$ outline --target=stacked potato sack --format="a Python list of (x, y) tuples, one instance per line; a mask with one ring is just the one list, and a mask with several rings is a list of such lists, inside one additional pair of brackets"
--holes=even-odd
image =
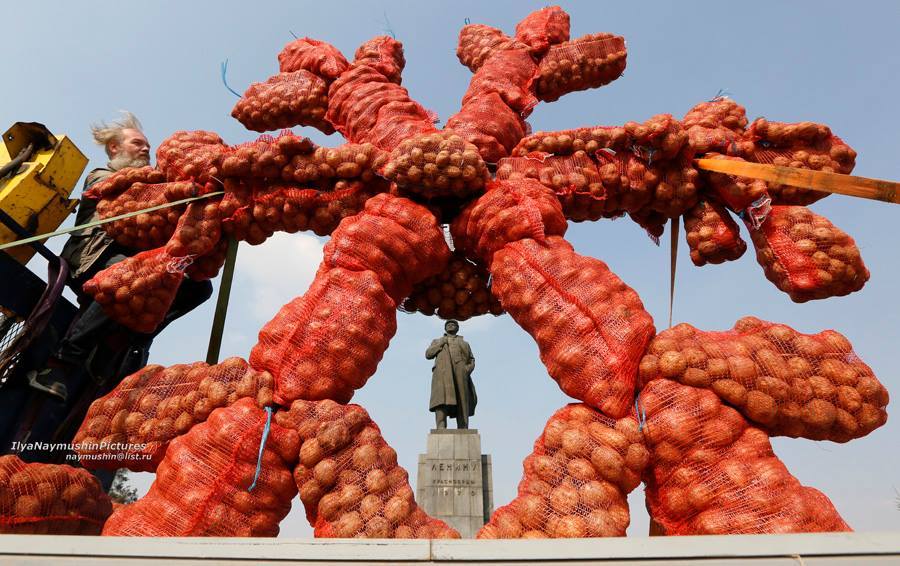
[(499, 301), (491, 292), (487, 283), (490, 276), (485, 268), (472, 262), (459, 252), (455, 252), (444, 270), (414, 286), (411, 293), (400, 305), (401, 310), (408, 312), (420, 312), (428, 316), (436, 314), (443, 319), (466, 320), (473, 317), (489, 313), (498, 316), (504, 313)]
[(179, 258), (186, 257), (194, 258), (212, 252), (221, 237), (221, 218), (219, 217), (220, 209), (218, 202), (199, 202), (189, 203), (171, 238), (166, 245), (165, 250), (168, 255)]
[(617, 152), (627, 149), (632, 145), (628, 133), (624, 127), (616, 126), (597, 126), (550, 132), (538, 132), (523, 138), (510, 155), (517, 157), (524, 157), (534, 152), (547, 153), (557, 155), (568, 155), (583, 151), (590, 155), (594, 155), (598, 150), (607, 149)]
[(701, 201), (685, 213), (684, 218), (686, 239), (689, 246), (691, 260), (697, 267), (708, 263), (717, 264), (737, 259), (743, 255), (747, 247), (745, 242), (741, 239), (738, 226), (730, 216), (723, 206), (711, 201)]
[(824, 217), (818, 215), (803, 206), (772, 206), (771, 211), (759, 229), (751, 231), (751, 237), (754, 244), (758, 263), (763, 267), (766, 277), (796, 302), (846, 295), (861, 289), (869, 278), (869, 271), (864, 264), (854, 240)]
[(540, 100), (548, 102), (555, 101), (567, 93), (600, 87), (617, 79), (626, 67), (627, 52), (624, 37), (606, 33), (586, 35), (576, 39), (550, 46), (545, 55), (541, 58), (537, 77), (535, 81), (535, 91)]
[(698, 104), (691, 108), (681, 121), (688, 135), (688, 142), (694, 154), (719, 153), (728, 153), (739, 154), (743, 151), (752, 148), (752, 143), (742, 139), (748, 123), (745, 108), (727, 97), (718, 97), (712, 100)]
[(501, 51), (510, 50), (528, 50), (529, 46), (517, 39), (509, 37), (500, 30), (483, 24), (468, 24), (460, 30), (456, 53), (460, 62), (474, 73), (478, 71), (490, 57)]
[(176, 132), (162, 142), (156, 152), (157, 167), (164, 172), (168, 181), (191, 180), (203, 184), (210, 182), (220, 182), (221, 158), (228, 148), (216, 132), (202, 131), (180, 131)]
[[(750, 161), (819, 171), (849, 174), (855, 165), (856, 152), (839, 138), (833, 135), (828, 126), (811, 122), (792, 123), (771, 122), (759, 117), (747, 129), (745, 139), (752, 142), (752, 150), (748, 152), (743, 145), (737, 155)], [(769, 190), (774, 204), (793, 205), (808, 205), (828, 195), (829, 193), (784, 185), (769, 183)]]
[(0, 456), (0, 533), (11, 534), (94, 535), (99, 534), (112, 509), (110, 498), (104, 493), (98, 480), (85, 470), (64, 465), (33, 463), (26, 463), (14, 455)]
[(704, 332), (684, 323), (661, 333), (655, 338), (641, 364), (640, 374), (643, 383), (658, 378), (666, 378), (691, 386), (711, 389), (723, 400), (770, 434), (842, 442), (866, 435), (886, 422), (887, 391), (873, 374), (872, 370), (856, 356), (849, 341), (839, 333), (830, 330), (812, 335), (802, 334), (785, 325), (770, 323), (749, 317), (737, 321), (732, 331)]
[[(174, 232), (180, 217), (185, 212), (185, 205), (145, 213), (104, 224), (104, 230), (120, 244), (128, 248), (142, 250), (152, 249), (165, 245)], [(101, 197), (96, 209), (100, 218), (105, 219), (196, 196), (201, 193), (202, 187), (190, 181), (147, 184), (141, 182), (135, 182), (126, 190), (114, 197)]]
[(216, 277), (226, 261), (229, 241), (225, 239), (221, 239), (210, 252), (195, 259), (192, 264), (185, 269), (185, 275), (195, 281), (201, 281), (210, 280)]
[[(297, 136), (288, 130), (284, 130), (276, 137), (264, 135), (253, 141), (235, 146), (225, 153), (222, 160), (222, 174), (225, 179), (272, 181), (282, 179), (288, 181), (293, 180), (293, 168), (288, 168), (288, 164), (293, 160), (302, 157), (309, 158), (318, 148), (309, 138)], [(301, 180), (308, 181), (309, 177)]]
[(551, 376), (566, 394), (599, 409), (612, 418), (622, 418), (630, 410), (639, 360), (654, 332), (651, 316), (644, 310), (638, 295), (611, 272), (603, 262), (577, 254), (563, 238), (566, 226), (558, 201), (550, 190), (530, 179), (512, 181), (494, 181), (484, 196), (465, 209), (450, 227), (458, 249), (474, 255), (489, 265), (493, 277), (492, 290), (500, 299), (503, 307), (538, 343), (541, 357)]
[(148, 493), (135, 503), (118, 509), (108, 520), (103, 530), (103, 536), (194, 536), (275, 537), (279, 531), (279, 522), (289, 513), (291, 501), (297, 493), (291, 472), (297, 460), (300, 443), (297, 431), (273, 423), (261, 450), (267, 419), (266, 412), (258, 407), (254, 399), (243, 398), (230, 406), (213, 411), (207, 420), (171, 442)]
[(271, 77), (264, 82), (252, 84), (233, 108), (232, 115), (248, 129), (261, 132), (297, 126), (312, 126), (327, 134), (333, 133), (334, 129), (325, 119), (328, 103), (328, 85), (325, 80), (309, 71), (301, 69), (293, 72), (283, 72)]
[(83, 285), (83, 291), (99, 303), (110, 318), (121, 324), (138, 332), (152, 333), (163, 320), (173, 301), (184, 276), (184, 271), (191, 263), (191, 258), (177, 258), (168, 254), (163, 247), (134, 255), (101, 271)]
[(481, 191), (489, 177), (487, 168), (476, 147), (451, 130), (415, 136), (401, 141), (391, 153), (382, 173), (389, 180), (397, 184), (400, 188), (410, 192), (432, 196), (450, 196), (460, 198)]
[(405, 199), (383, 194), (368, 200), (364, 212), (342, 221), (324, 250), (324, 258), (315, 279), (306, 294), (290, 302), (260, 331), (258, 343), (251, 353), (250, 363), (255, 368), (271, 372), (276, 377), (275, 401), (284, 405), (296, 399), (332, 399), (346, 403), (374, 372), (396, 328), (396, 306), (409, 292), (413, 285), (443, 269), (449, 257), (449, 250), (434, 216), (424, 208)]
[(826, 496), (817, 490), (802, 485), (773, 453), (768, 435), (760, 429), (750, 426), (737, 411), (724, 405), (715, 393), (661, 378), (650, 381), (641, 392), (639, 402), (646, 416), (643, 432), (650, 454), (650, 463), (644, 477), (649, 513), (667, 535), (748, 534), (846, 531), (850, 530)]
[(293, 475), (310, 524), (315, 527), (315, 537), (331, 538), (459, 538), (458, 533), (441, 521), (430, 517), (416, 504), (406, 471), (398, 465), (396, 452), (385, 442), (377, 426), (362, 407), (355, 405), (340, 405), (330, 400), (316, 401), (297, 400), (285, 411), (279, 411), (275, 416), (275, 423), (280, 427), (298, 432), (300, 440), (299, 460)]
[(518, 496), (509, 504), (495, 511), (490, 520), (479, 532), (475, 538), (571, 538), (623, 536), (630, 521), (627, 495), (641, 483), (641, 475), (649, 460), (649, 455), (636, 419), (632, 416), (612, 420), (584, 404), (570, 404), (551, 416), (542, 434), (535, 443), (533, 452), (524, 460), (524, 476), (518, 487)]
[(95, 183), (82, 195), (86, 198), (99, 200), (106, 199), (113, 199), (129, 189), (136, 183), (142, 183), (150, 185), (166, 182), (165, 172), (148, 165), (140, 168), (127, 167), (115, 172), (104, 179)]
[[(770, 209), (771, 201), (768, 190), (768, 185), (765, 181), (743, 177), (707, 171), (704, 171), (702, 178), (714, 196), (731, 210), (740, 213), (745, 212), (751, 228), (756, 229), (764, 220)], [(710, 153), (703, 156), (705, 158), (743, 161), (742, 158), (714, 153)]]
[(303, 70), (311, 72), (320, 77), (330, 84), (349, 68), (349, 64), (340, 51), (329, 43), (305, 37), (288, 43), (278, 55), (280, 72), (292, 72)]
[(133, 471), (155, 471), (165, 454), (171, 440), (186, 433), (197, 424), (204, 422), (213, 410), (228, 406), (245, 397), (254, 398), (259, 407), (272, 405), (274, 385), (271, 374), (254, 370), (242, 359), (234, 357), (212, 366), (200, 362), (166, 367), (150, 365), (127, 377), (109, 394), (93, 402), (74, 440), (82, 465), (92, 469), (116, 469), (124, 467)]
[(515, 32), (515, 38), (529, 46), (531, 52), (537, 56), (543, 55), (551, 46), (568, 41), (570, 37), (570, 17), (560, 6), (549, 6), (532, 12), (516, 25)]

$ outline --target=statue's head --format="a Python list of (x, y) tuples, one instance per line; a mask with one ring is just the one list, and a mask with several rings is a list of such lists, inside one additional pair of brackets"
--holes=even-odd
[(451, 335), (456, 335), (459, 330), (459, 325), (457, 321), (453, 320), (448, 320), (445, 324), (445, 332)]

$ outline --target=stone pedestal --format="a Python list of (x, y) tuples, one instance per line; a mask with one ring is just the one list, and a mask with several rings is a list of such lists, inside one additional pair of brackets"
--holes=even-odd
[(488, 520), (493, 510), (492, 468), (490, 456), (481, 454), (480, 436), (476, 429), (432, 429), (427, 439), (427, 453), (418, 455), (417, 502), (431, 516), (442, 520), (457, 530), (463, 538), (473, 538), (476, 533)]

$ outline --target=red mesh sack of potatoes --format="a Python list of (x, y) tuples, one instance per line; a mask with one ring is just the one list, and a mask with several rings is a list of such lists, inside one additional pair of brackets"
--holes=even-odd
[(387, 194), (382, 194), (368, 200), (362, 212), (342, 222), (324, 247), (322, 265), (324, 269), (339, 267), (356, 271), (372, 271), (376, 273), (384, 289), (396, 304), (409, 294), (414, 284), (437, 273), (447, 262), (450, 252), (441, 229), (432, 213), (423, 207), (408, 200)]
[(261, 132), (297, 126), (311, 126), (327, 134), (334, 133), (334, 128), (325, 119), (328, 103), (328, 86), (322, 78), (308, 71), (299, 70), (293, 72), (274, 75), (264, 82), (251, 84), (242, 97), (234, 106), (231, 115), (248, 129)]
[[(702, 179), (712, 190), (719, 200), (725, 204), (733, 211), (740, 213), (746, 210), (752, 225), (757, 225), (763, 221), (768, 213), (771, 202), (768, 191), (768, 186), (765, 181), (743, 177), (707, 171), (702, 171)], [(722, 159), (738, 161), (744, 161), (742, 158), (712, 153), (702, 156), (711, 159)]]
[(162, 183), (166, 180), (164, 172), (149, 165), (139, 168), (127, 167), (113, 173), (93, 185), (81, 195), (85, 198), (98, 199), (113, 199), (128, 189), (135, 183), (155, 184)]
[(165, 454), (170, 441), (186, 433), (197, 424), (204, 422), (213, 410), (230, 405), (244, 397), (254, 398), (260, 407), (271, 406), (274, 386), (271, 374), (254, 370), (242, 358), (232, 357), (215, 366), (200, 362), (164, 367), (157, 365), (148, 366), (125, 378), (113, 391), (92, 403), (82, 424), (75, 436), (74, 443), (82, 465), (91, 469), (116, 469), (124, 467), (133, 471), (155, 471)]
[[(595, 153), (597, 168), (604, 191), (605, 198), (599, 201), (602, 206), (604, 217), (615, 217), (627, 212), (632, 214), (646, 209), (657, 196), (657, 190), (663, 178), (658, 166), (650, 166), (631, 151), (612, 152), (602, 150)], [(689, 192), (690, 187), (686, 185), (680, 189), (682, 193)], [(674, 191), (669, 193), (674, 196)]]
[(294, 470), (294, 478), (310, 524), (314, 526), (316, 538), (459, 538), (458, 534), (442, 521), (431, 518), (415, 504), (407, 472), (397, 464), (397, 453), (385, 442), (377, 426), (362, 407), (355, 405), (340, 405), (329, 400), (319, 401), (296, 400), (288, 410), (276, 413), (275, 421), (279, 426), (298, 431), (301, 443), (298, 464)]
[(518, 495), (511, 503), (496, 510), (489, 521), (477, 534), (475, 538), (572, 538), (624, 536), (630, 521), (627, 495), (640, 484), (642, 472), (648, 463), (649, 455), (636, 419), (632, 416), (612, 419), (583, 404), (569, 404), (551, 416), (542, 434), (535, 443), (533, 452), (525, 459), (523, 477), (518, 487)]
[(667, 535), (750, 534), (846, 531), (850, 530), (826, 496), (812, 488), (803, 486), (774, 454), (767, 433), (748, 425), (738, 412), (727, 406), (712, 392), (679, 384), (667, 379), (651, 381), (641, 392), (638, 405), (646, 415), (643, 432), (650, 454), (650, 464), (644, 476), (648, 508), (652, 519), (659, 523)]
[(630, 140), (632, 150), (651, 164), (655, 162), (664, 161), (677, 158), (684, 159), (683, 150), (689, 137), (679, 121), (674, 119), (670, 114), (657, 114), (643, 123), (632, 121), (626, 122), (623, 126)]
[(493, 292), (499, 297), (504, 308), (537, 342), (541, 359), (563, 392), (615, 418), (621, 418), (629, 412), (633, 401), (638, 364), (654, 332), (652, 317), (645, 311), (637, 293), (618, 278), (602, 261), (579, 255), (562, 237), (550, 236), (544, 244), (528, 239), (509, 244), (497, 252), (491, 265)]
[(738, 321), (731, 331), (705, 332), (684, 323), (662, 332), (654, 339), (641, 363), (641, 380), (645, 382), (658, 378), (667, 378), (695, 387), (708, 388), (769, 434), (841, 442), (864, 436), (885, 423), (888, 394), (869, 367), (856, 356), (849, 341), (836, 331), (829, 330), (814, 334), (803, 334), (785, 325), (766, 322), (748, 316)]
[[(120, 244), (130, 249), (149, 250), (165, 245), (173, 234), (186, 205), (180, 205), (150, 212), (145, 212), (126, 218), (110, 222), (102, 226), (104, 230)], [(128, 213), (134, 212), (196, 196), (202, 191), (201, 187), (189, 181), (167, 183), (147, 184), (140, 182), (135, 182), (126, 190), (114, 198), (103, 198), (97, 204), (96, 210), (102, 220)]]
[(627, 54), (624, 38), (606, 33), (586, 35), (570, 41), (551, 46), (541, 59), (535, 83), (535, 92), (540, 100), (550, 102), (557, 100), (567, 93), (599, 87), (607, 84), (618, 78), (625, 69)]
[(435, 125), (436, 118), (434, 114), (425, 109), (417, 103), (411, 100), (390, 102), (379, 110), (378, 117), (375, 128), (365, 138), (379, 148), (389, 151), (395, 148), (404, 140), (437, 132)]
[(461, 108), (459, 112), (448, 119), (446, 126), (462, 137), (466, 141), (476, 146), (484, 162), (495, 163), (507, 156), (513, 148), (528, 131), (528, 125), (520, 115), (509, 107), (497, 93), (491, 92), (484, 95), (472, 98)]
[(617, 152), (630, 148), (632, 144), (627, 131), (622, 126), (597, 126), (550, 132), (540, 131), (522, 138), (510, 155), (522, 157), (534, 152), (539, 152), (557, 155), (568, 155), (581, 151), (591, 155), (602, 149), (610, 149)]
[(218, 202), (208, 200), (190, 203), (180, 219), (172, 237), (165, 248), (167, 254), (175, 258), (194, 257), (204, 255), (212, 251), (221, 238), (221, 221)]
[(281, 308), (274, 318), (261, 329), (258, 342), (251, 352), (250, 363), (256, 369), (269, 371), (275, 378), (275, 402), (285, 405), (296, 399), (331, 399), (341, 402), (348, 402), (355, 390), (361, 388), (374, 372), (396, 329), (396, 304), (387, 294), (375, 273), (334, 268), (327, 270), (320, 269), (308, 291)]
[(98, 480), (85, 470), (64, 465), (33, 463), (26, 463), (14, 455), (0, 456), (0, 533), (9, 534), (96, 535), (100, 534), (103, 524), (112, 511), (111, 501), (104, 492)]
[(434, 197), (451, 196), (462, 198), (481, 191), (489, 177), (488, 170), (476, 146), (468, 142), (461, 136), (450, 130), (420, 135), (401, 141), (391, 153), (382, 171), (383, 176), (394, 183), (406, 192)]
[(689, 154), (685, 153), (679, 158), (663, 162), (658, 165), (659, 181), (655, 188), (649, 204), (649, 208), (660, 213), (667, 218), (675, 218), (684, 214), (698, 202), (699, 196), (699, 171), (694, 166), (693, 161)]
[(704, 200), (699, 202), (684, 214), (685, 235), (689, 247), (691, 260), (697, 266), (702, 266), (708, 263), (717, 264), (738, 259), (743, 255), (747, 247), (745, 242), (741, 238), (738, 226), (723, 206), (713, 202)]
[(306, 184), (322, 180), (328, 180), (336, 178), (345, 179), (359, 179), (366, 182), (372, 181), (376, 175), (375, 171), (381, 166), (388, 155), (370, 143), (356, 144), (348, 143), (333, 148), (325, 147), (319, 147), (309, 154), (299, 154), (292, 156), (289, 162), (282, 170), (282, 177), (283, 181)]
[(665, 230), (665, 225), (669, 222), (669, 218), (660, 212), (648, 208), (644, 208), (636, 212), (629, 213), (629, 218), (644, 229), (651, 240), (655, 245), (659, 246), (661, 237)]
[(363, 64), (373, 67), (394, 83), (400, 84), (402, 72), (405, 66), (405, 60), (402, 43), (388, 36), (379, 36), (366, 41), (355, 51), (354, 64)]
[(190, 263), (189, 258), (175, 258), (167, 254), (163, 248), (139, 253), (98, 272), (93, 278), (84, 283), (83, 290), (102, 306), (104, 311), (111, 319), (137, 332), (152, 333), (162, 321), (171, 306), (184, 275), (184, 270)]
[(528, 238), (543, 242), (550, 235), (563, 235), (568, 227), (559, 202), (551, 190), (532, 179), (491, 180), (486, 193), (466, 207), (452, 223), (451, 228), (454, 246), (470, 257), (476, 257), (491, 269), (494, 253), (508, 243)]
[(460, 321), (489, 313), (498, 316), (504, 312), (498, 299), (492, 294), (488, 283), (490, 275), (485, 268), (470, 261), (461, 253), (455, 251), (445, 269), (439, 273), (415, 285), (409, 295), (400, 305), (400, 309), (408, 313), (420, 312), (429, 316), (436, 314), (443, 319)]
[(751, 238), (756, 249), (757, 261), (763, 267), (766, 277), (796, 302), (846, 295), (861, 289), (869, 278), (869, 271), (864, 264), (853, 238), (835, 226), (826, 218), (816, 214), (803, 206), (772, 206), (771, 211), (758, 230), (751, 230)]
[(558, 6), (549, 6), (531, 13), (518, 23), (515, 29), (515, 37), (530, 47), (533, 54), (540, 55), (547, 51), (551, 45), (559, 44), (569, 40), (570, 19), (568, 14)]
[(193, 180), (199, 183), (204, 184), (210, 181), (217, 181), (220, 177), (220, 161), (227, 148), (223, 141), (215, 132), (202, 131), (178, 131), (167, 138), (159, 145), (156, 155), (158, 168), (165, 173), (167, 180), (171, 181), (182, 180)]
[(461, 28), (456, 52), (459, 61), (473, 72), (477, 72), (490, 57), (501, 51), (523, 49), (527, 50), (529, 46), (504, 34), (501, 30), (482, 24), (469, 24)]
[(238, 145), (225, 151), (222, 158), (222, 174), (226, 182), (230, 178), (241, 180), (257, 179), (270, 181), (282, 179), (285, 171), (294, 171), (287, 166), (295, 159), (312, 160), (312, 156), (317, 148), (309, 138), (297, 136), (289, 131), (283, 131), (276, 138), (265, 134), (253, 141)]
[(211, 251), (204, 255), (195, 258), (192, 264), (185, 269), (185, 275), (192, 280), (197, 281), (204, 281), (213, 279), (218, 276), (220, 269), (224, 266), (227, 257), (228, 241), (222, 238)]
[(526, 50), (505, 50), (496, 53), (485, 61), (472, 78), (462, 101), (463, 106), (470, 100), (494, 92), (512, 109), (524, 117), (529, 114), (538, 101), (533, 90), (533, 84), (538, 68), (536, 64)]
[(215, 410), (206, 421), (171, 442), (148, 493), (136, 502), (117, 510), (105, 524), (103, 536), (167, 536), (276, 537), (279, 531), (279, 523), (289, 512), (292, 499), (298, 494), (290, 471), (296, 463), (300, 443), (297, 431), (274, 424), (267, 426), (267, 412), (257, 407), (254, 400), (245, 398), (228, 407)]
[(304, 37), (295, 40), (287, 44), (278, 55), (280, 72), (292, 72), (303, 70), (310, 72), (330, 82), (337, 78), (349, 68), (349, 64), (341, 52), (330, 43)]
[[(772, 122), (759, 118), (751, 124), (746, 133), (745, 139), (753, 142), (751, 151), (739, 155), (752, 162), (829, 172), (848, 174), (854, 169), (856, 152), (831, 132), (827, 126), (810, 122), (790, 123)], [(774, 204), (791, 205), (807, 205), (825, 197), (831, 193), (773, 183), (769, 183), (769, 190)]]
[(688, 142), (694, 154), (741, 152), (740, 145), (746, 146), (747, 142), (742, 138), (748, 122), (744, 107), (725, 97), (718, 97), (712, 100), (695, 105), (684, 117), (681, 122), (688, 135)]

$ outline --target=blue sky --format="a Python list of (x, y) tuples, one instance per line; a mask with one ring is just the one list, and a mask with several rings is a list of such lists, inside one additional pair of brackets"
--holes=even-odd
[[(516, 21), (543, 2), (144, 2), (9, 2), (3, 9), (6, 71), (1, 80), (0, 127), (19, 120), (44, 122), (53, 132), (66, 132), (91, 159), (91, 168), (106, 163), (102, 150), (91, 143), (88, 125), (128, 108), (140, 117), (153, 147), (177, 129), (214, 129), (230, 144), (255, 138), (229, 115), (236, 98), (220, 84), (219, 63), (228, 58), (230, 86), (239, 91), (277, 72), (277, 53), (296, 33), (332, 42), (350, 57), (358, 44), (390, 28), (405, 47), (407, 65), (403, 81), (413, 97), (445, 119), (457, 110), (471, 73), (455, 59), (456, 37), (466, 18), (512, 32)], [(602, 89), (567, 95), (555, 103), (539, 105), (528, 121), (536, 131), (646, 119), (657, 113), (683, 114), (693, 105), (725, 89), (747, 109), (749, 119), (824, 122), (859, 152), (855, 174), (900, 180), (900, 118), (895, 96), (900, 89), (900, 4), (889, 2), (854, 3), (830, 1), (728, 3), (720, 2), (597, 2), (562, 2), (572, 18), (572, 36), (609, 31), (627, 38), (628, 66), (622, 78)], [(694, 268), (681, 241), (674, 318), (708, 330), (726, 329), (745, 314), (785, 323), (808, 333), (833, 328), (845, 334), (890, 391), (899, 396), (897, 335), (900, 328), (900, 312), (894, 292), (900, 285), (894, 227), (900, 207), (836, 195), (812, 206), (856, 239), (873, 277), (862, 291), (846, 297), (795, 305), (765, 279), (750, 250), (736, 263)], [(479, 406), (471, 425), (480, 429), (484, 450), (493, 456), (496, 507), (513, 499), (522, 463), (549, 416), (568, 401), (539, 363), (536, 344), (507, 316), (463, 322), (460, 332), (474, 348)], [(867, 437), (845, 444), (775, 438), (775, 450), (801, 482), (826, 492), (851, 526), (860, 531), (900, 530), (900, 513), (894, 501), (900, 486), (900, 426), (893, 420)], [(374, 378), (353, 398), (370, 412), (412, 475), (433, 419), (427, 410), (431, 364), (423, 356), (430, 339), (442, 333), (439, 319), (400, 313), (396, 335)], [(247, 356), (260, 327), (289, 299), (305, 291), (320, 260), (324, 240), (311, 235), (279, 236), (258, 247), (241, 246), (222, 355)], [(572, 225), (567, 236), (579, 253), (600, 258), (639, 293), (660, 330), (666, 326), (668, 307), (668, 236), (656, 248), (638, 226), (625, 219)], [(150, 361), (166, 365), (204, 360), (214, 301), (171, 326), (155, 343)], [(648, 533), (641, 487), (631, 496), (632, 537)], [(282, 524), (282, 536), (312, 536), (296, 501), (294, 511)], [(340, 145), (341, 137), (298, 128), (323, 145)], [(152, 476), (140, 474), (135, 481), (145, 490)]]

